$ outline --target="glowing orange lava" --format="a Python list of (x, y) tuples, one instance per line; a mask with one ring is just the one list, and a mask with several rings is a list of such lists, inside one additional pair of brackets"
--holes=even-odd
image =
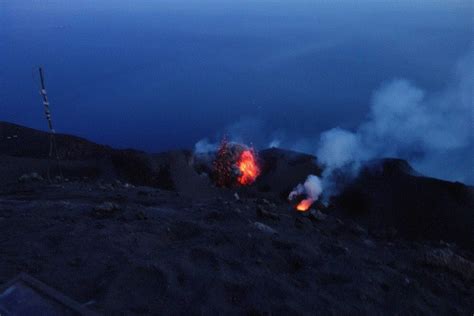
[(296, 207), (297, 210), (301, 212), (305, 212), (306, 211), (310, 208), (314, 201), (313, 200), (308, 198), (301, 201)]
[(237, 180), (242, 185), (248, 185), (254, 182), (260, 174), (260, 169), (253, 151), (248, 149), (242, 152), (237, 162), (237, 166), (241, 173)]

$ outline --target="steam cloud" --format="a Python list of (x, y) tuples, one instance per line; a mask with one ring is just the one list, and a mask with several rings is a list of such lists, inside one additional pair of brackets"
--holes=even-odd
[(356, 173), (362, 161), (383, 157), (396, 157), (409, 160), (416, 169), (427, 175), (459, 181), (474, 181), (473, 169), (469, 165), (473, 158), (473, 119), (474, 63), (474, 53), (471, 53), (458, 64), (455, 82), (443, 92), (437, 94), (429, 95), (408, 80), (398, 79), (382, 86), (373, 96), (368, 120), (362, 124), (353, 132), (339, 128), (329, 130), (321, 134), (318, 148), (316, 152), (319, 162), (326, 166), (325, 176), (342, 167)]
[(321, 181), (317, 176), (313, 175), (309, 175), (303, 184), (298, 184), (289, 195), (288, 198), (291, 201), (296, 197), (300, 195), (306, 195), (306, 199), (309, 199), (312, 203), (318, 200), (323, 190), (323, 187)]
[[(474, 160), (473, 130), (474, 116), (473, 94), (474, 88), (474, 46), (469, 53), (458, 63), (454, 73), (454, 79), (443, 91), (435, 93), (424, 91), (409, 80), (398, 79), (385, 83), (373, 94), (367, 119), (354, 130), (348, 130), (336, 127), (321, 133), (319, 138), (289, 136), (288, 131), (274, 131), (256, 118), (245, 118), (227, 128), (225, 132), (231, 141), (239, 141), (247, 144), (252, 143), (258, 148), (267, 147), (279, 147), (317, 155), (318, 163), (325, 166), (322, 180), (326, 192), (330, 193), (334, 189), (332, 180), (336, 171), (342, 171), (348, 177), (356, 176), (362, 163), (372, 159), (388, 157), (407, 159), (415, 169), (426, 175), (448, 180), (460, 181), (472, 184), (474, 180), (474, 170), (470, 162)], [(196, 152), (206, 152), (213, 148), (217, 148), (218, 140), (214, 143), (204, 140), (196, 144)]]

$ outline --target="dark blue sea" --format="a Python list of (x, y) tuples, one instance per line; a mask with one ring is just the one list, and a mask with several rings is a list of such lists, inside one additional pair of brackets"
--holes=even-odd
[(365, 119), (373, 91), (386, 81), (396, 78), (408, 78), (427, 91), (439, 91), (449, 83), (457, 59), (466, 53), (472, 40), (470, 1), (342, 1), (198, 0), (134, 1), (116, 0), (0, 0), (0, 119), (42, 129), (47, 127), (38, 90), (37, 66), (43, 66), (57, 132), (73, 134), (117, 147), (131, 147), (154, 152), (174, 148), (191, 148), (200, 139), (214, 136), (236, 122), (250, 118), (262, 123), (265, 128), (298, 136), (315, 137), (322, 131), (335, 126), (352, 129)]

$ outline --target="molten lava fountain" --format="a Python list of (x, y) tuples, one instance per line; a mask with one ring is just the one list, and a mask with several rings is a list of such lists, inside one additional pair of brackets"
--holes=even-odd
[(254, 182), (260, 173), (260, 170), (253, 150), (244, 150), (241, 154), (239, 159), (237, 165), (241, 173), (237, 180), (242, 185), (248, 185)]
[(260, 168), (257, 156), (253, 149), (241, 144), (234, 143), (230, 143), (225, 140), (223, 140), (217, 153), (216, 158), (213, 163), (214, 175), (214, 179), (217, 185), (221, 186), (230, 187), (236, 185), (240, 185), (244, 186), (252, 184), (260, 174)]

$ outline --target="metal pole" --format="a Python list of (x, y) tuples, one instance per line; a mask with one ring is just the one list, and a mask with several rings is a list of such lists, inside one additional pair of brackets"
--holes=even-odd
[(46, 119), (47, 119), (49, 128), (51, 133), (55, 134), (55, 130), (53, 128), (51, 117), (51, 113), (49, 107), (49, 103), (45, 86), (44, 75), (44, 73), (42, 67), (39, 67), (39, 69), (41, 88), (40, 93), (43, 99), (43, 103), (45, 111)]
[[(52, 124), (51, 113), (49, 107), (49, 102), (45, 86), (44, 73), (42, 67), (39, 67), (40, 83), (40, 95), (42, 96), (45, 114), (50, 132), (50, 140), (49, 157), (49, 161), (51, 161), (54, 152), (57, 163), (58, 170), (61, 178), (62, 178), (62, 171), (60, 166), (60, 162), (55, 136), (55, 131)], [(48, 164), (48, 178), (51, 183), (50, 171), (49, 162)]]

